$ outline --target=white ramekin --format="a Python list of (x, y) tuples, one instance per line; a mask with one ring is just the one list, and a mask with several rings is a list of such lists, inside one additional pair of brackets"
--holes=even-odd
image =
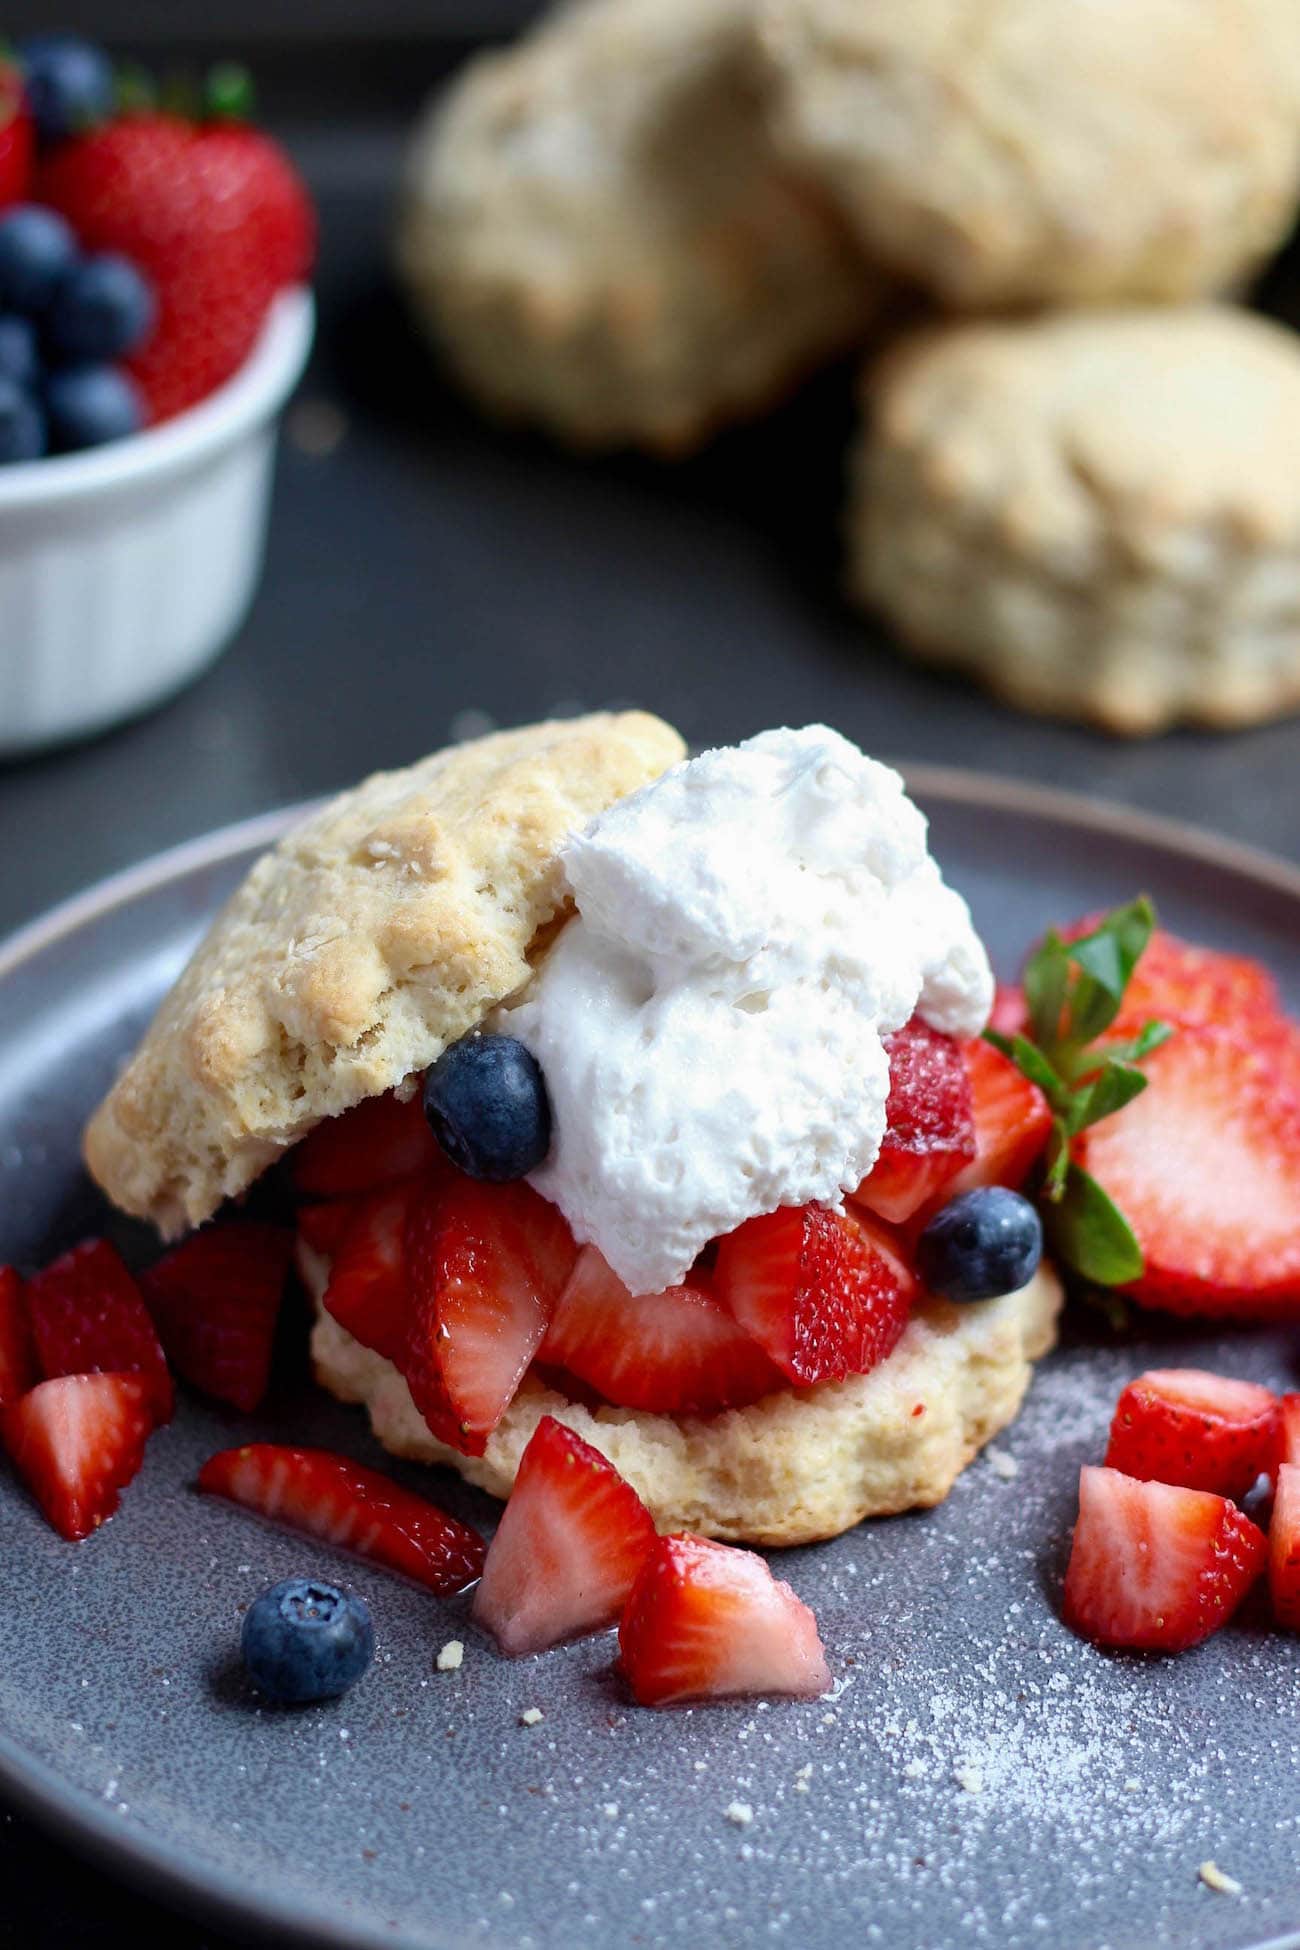
[(252, 354), (234, 377), (200, 404), (158, 428), (91, 451), (0, 468), (0, 755), (11, 755), (102, 729), (161, 700), (198, 674), (235, 634), (254, 592), (263, 556), (278, 412), (304, 368), (315, 316), (310, 291), (295, 288), (278, 298)]

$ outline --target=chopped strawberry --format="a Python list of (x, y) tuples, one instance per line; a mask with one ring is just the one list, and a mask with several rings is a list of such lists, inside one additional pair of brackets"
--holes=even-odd
[(14, 1268), (0, 1265), (0, 1407), (19, 1397), (37, 1382), (39, 1374), (27, 1313), (23, 1281)]
[(381, 1473), (324, 1450), (254, 1443), (217, 1453), (204, 1464), (197, 1479), (200, 1490), (224, 1497), (254, 1513), (404, 1575), (442, 1596), (461, 1590), (480, 1574), (486, 1550), (478, 1533)]
[(1023, 990), (1019, 985), (998, 983), (995, 987), (994, 998), (989, 1021), (989, 1027), (1009, 1037), (1029, 1032), (1029, 1014)]
[(407, 1220), (422, 1181), (411, 1179), (353, 1202), (344, 1231), (333, 1252), (324, 1304), (326, 1311), (360, 1342), (388, 1359), (400, 1362), (403, 1357), (412, 1318), (412, 1305), (406, 1273), (405, 1242)]
[(612, 1626), (618, 1621), (634, 1582), (657, 1538), (653, 1520), (633, 1488), (596, 1449), (552, 1416), (543, 1417), (524, 1451), (510, 1496), (490, 1546), (473, 1607), (474, 1616), (511, 1656), (540, 1651), (561, 1641)]
[(996, 1184), (1018, 1189), (1024, 1184), (1045, 1145), (1051, 1126), (1051, 1111), (1041, 1091), (1020, 1073), (1014, 1064), (982, 1039), (974, 1039), (961, 1045), (971, 1084), (976, 1149), (974, 1159), (943, 1188), (942, 1203), (964, 1191)]
[(1184, 1650), (1209, 1636), (1231, 1617), (1262, 1570), (1267, 1553), (1265, 1536), (1229, 1500), (1208, 1492), (1135, 1479), (1112, 1468), (1083, 1467), (1080, 1477), (1080, 1507), (1065, 1584), (1063, 1618), (1072, 1629), (1102, 1645), (1164, 1651)]
[(1078, 1160), (1095, 1176), (1129, 1220), (1144, 1254), (1145, 1270), (1129, 1291), (1144, 1303), (1182, 1314), (1300, 1314), (1300, 1098), (1281, 1088), (1268, 1054), (1235, 1034), (1204, 1027), (1184, 1027), (1144, 1061), (1149, 1087), (1123, 1110), (1087, 1130), (1076, 1142)]
[(918, 1284), (884, 1229), (864, 1215), (853, 1217), (810, 1204), (802, 1208), (787, 1208), (747, 1221), (720, 1242), (714, 1278), (716, 1293), (740, 1327), (767, 1355), (787, 1379), (801, 1385), (870, 1371), (893, 1351), (905, 1329)]
[(1279, 1624), (1291, 1630), (1300, 1630), (1300, 1465), (1285, 1461), (1278, 1466), (1274, 1503), (1268, 1536), (1268, 1567), (1270, 1594), (1274, 1616)]
[(538, 1358), (577, 1376), (613, 1405), (664, 1413), (708, 1413), (749, 1404), (785, 1385), (783, 1376), (708, 1286), (707, 1275), (654, 1295), (632, 1295), (594, 1246), (583, 1249), (557, 1306)]
[(45, 1381), (0, 1409), (0, 1427), (6, 1448), (52, 1527), (73, 1542), (87, 1536), (117, 1510), (120, 1490), (137, 1475), (155, 1419), (156, 1393), (150, 1378), (139, 1373), (92, 1373), (67, 1375)]
[(291, 1153), (292, 1176), (298, 1192), (314, 1199), (330, 1199), (374, 1190), (391, 1182), (437, 1167), (443, 1158), (424, 1113), (419, 1091), (406, 1103), (399, 1101), (392, 1093), (365, 1099), (348, 1111), (317, 1124)]
[(87, 1240), (32, 1277), (26, 1285), (26, 1305), (40, 1370), (47, 1379), (72, 1374), (140, 1372), (151, 1377), (159, 1422), (169, 1419), (173, 1405), (173, 1391), (165, 1354), (136, 1282), (114, 1248), (105, 1240)]
[(190, 1236), (142, 1275), (141, 1289), (171, 1364), (194, 1388), (249, 1413), (263, 1400), (268, 1383), (279, 1307), (292, 1255), (292, 1234), (283, 1228), (247, 1221), (234, 1221), (206, 1228)]
[(1214, 1492), (1239, 1500), (1262, 1473), (1273, 1469), (1279, 1440), (1280, 1414), (1277, 1398), (1262, 1386), (1194, 1369), (1153, 1370), (1136, 1377), (1122, 1392), (1113, 1419), (1104, 1464), (1135, 1478)]
[(887, 1130), (875, 1164), (852, 1197), (892, 1224), (906, 1221), (976, 1155), (971, 1085), (959, 1043), (915, 1017), (901, 1030), (884, 1038), (891, 1070)]
[(400, 1364), (417, 1407), (435, 1436), (466, 1454), (481, 1454), (542, 1342), (552, 1313), (571, 1270), (576, 1249), (562, 1214), (523, 1182), (492, 1185), (457, 1176), (452, 1184), (440, 1178), (425, 1182), (413, 1200), (406, 1226), (405, 1257), (411, 1300), (410, 1329)]
[(1288, 1393), (1280, 1397), (1279, 1404), (1279, 1440), (1278, 1459), (1281, 1463), (1300, 1464), (1300, 1394)]
[(361, 1202), (360, 1198), (341, 1198), (330, 1201), (300, 1206), (294, 1216), (299, 1237), (314, 1251), (331, 1258), (336, 1254)]
[(826, 1690), (831, 1680), (814, 1615), (786, 1584), (775, 1579), (762, 1556), (698, 1537), (677, 1535), (658, 1539), (636, 1580), (619, 1629), (620, 1663), (636, 1700), (644, 1706), (662, 1706), (691, 1700), (777, 1694), (812, 1698)]

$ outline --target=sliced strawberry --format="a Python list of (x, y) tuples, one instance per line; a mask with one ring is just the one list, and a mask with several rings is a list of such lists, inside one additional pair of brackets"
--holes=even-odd
[(902, 1030), (884, 1038), (890, 1064), (890, 1089), (887, 1108), (888, 1126), (876, 1163), (852, 1197), (892, 1224), (906, 1221), (976, 1155), (971, 1086), (960, 1044), (914, 1016)]
[(283, 1228), (247, 1221), (234, 1221), (201, 1229), (142, 1274), (141, 1289), (171, 1364), (194, 1388), (249, 1413), (263, 1400), (269, 1380), (276, 1324), (293, 1250), (293, 1235)]
[(751, 1403), (783, 1386), (784, 1378), (707, 1284), (707, 1276), (653, 1295), (632, 1295), (594, 1246), (584, 1247), (557, 1306), (539, 1358), (578, 1377), (614, 1405), (663, 1413), (710, 1413)]
[(791, 1382), (802, 1385), (869, 1371), (891, 1353), (904, 1332), (918, 1284), (882, 1227), (864, 1215), (854, 1217), (811, 1204), (802, 1208), (786, 1208), (748, 1221), (720, 1242), (714, 1280), (717, 1295), (739, 1325)]
[(336, 1254), (344, 1236), (362, 1200), (358, 1198), (341, 1198), (336, 1200), (300, 1206), (294, 1215), (297, 1230), (301, 1238), (313, 1251), (331, 1258)]
[(26, 1289), (27, 1310), (40, 1371), (47, 1379), (74, 1374), (139, 1372), (151, 1377), (159, 1422), (171, 1417), (174, 1393), (165, 1355), (137, 1283), (113, 1247), (103, 1239), (84, 1242), (29, 1279)]
[(942, 1203), (966, 1190), (994, 1184), (1020, 1189), (1044, 1148), (1051, 1125), (1051, 1111), (1041, 1091), (1018, 1072), (1014, 1064), (982, 1039), (972, 1039), (961, 1046), (971, 1085), (976, 1150), (973, 1162), (963, 1168), (943, 1189)]
[(1029, 1014), (1023, 990), (1018, 985), (998, 983), (995, 987), (994, 998), (989, 1021), (989, 1027), (1008, 1037), (1029, 1032)]
[(663, 1706), (688, 1700), (777, 1694), (812, 1698), (828, 1689), (830, 1676), (814, 1615), (785, 1583), (776, 1581), (764, 1559), (751, 1552), (696, 1537), (677, 1535), (658, 1539), (636, 1580), (619, 1629), (620, 1664), (637, 1702), (646, 1706)]
[(523, 1182), (489, 1185), (457, 1175), (453, 1182), (427, 1181), (413, 1199), (406, 1226), (405, 1255), (412, 1310), (407, 1341), (399, 1362), (417, 1407), (434, 1435), (466, 1454), (481, 1454), (545, 1336), (550, 1317), (572, 1267), (576, 1249), (563, 1215)]
[(256, 1514), (405, 1575), (441, 1596), (461, 1590), (481, 1573), (486, 1547), (476, 1532), (385, 1475), (324, 1450), (255, 1443), (221, 1452), (210, 1458), (199, 1471), (198, 1488), (226, 1498)]
[(1078, 1159), (1101, 1183), (1131, 1224), (1144, 1254), (1145, 1270), (1129, 1291), (1144, 1303), (1184, 1314), (1300, 1314), (1300, 1099), (1280, 1088), (1272, 1062), (1237, 1035), (1209, 1028), (1184, 1027), (1144, 1062), (1149, 1087), (1123, 1110), (1093, 1127), (1076, 1141)]
[(542, 1650), (564, 1640), (610, 1627), (618, 1621), (634, 1582), (657, 1538), (653, 1520), (633, 1488), (596, 1449), (552, 1416), (542, 1417), (522, 1456), (510, 1496), (490, 1546), (473, 1607), (474, 1618), (494, 1635), (503, 1651), (513, 1656)]
[(406, 1273), (405, 1242), (407, 1219), (422, 1182), (413, 1178), (353, 1202), (341, 1237), (333, 1251), (329, 1280), (323, 1303), (327, 1312), (357, 1340), (389, 1360), (402, 1362), (411, 1323), (412, 1305)]
[(1070, 1628), (1104, 1646), (1180, 1651), (1208, 1637), (1231, 1617), (1262, 1570), (1267, 1553), (1265, 1536), (1229, 1500), (1208, 1492), (1135, 1479), (1112, 1468), (1083, 1467), (1080, 1477), (1080, 1507), (1065, 1584), (1063, 1617)]
[(1283, 1394), (1279, 1401), (1279, 1440), (1278, 1459), (1281, 1463), (1300, 1464), (1300, 1393)]
[(442, 1157), (424, 1113), (419, 1090), (408, 1102), (400, 1102), (392, 1093), (366, 1099), (338, 1116), (321, 1121), (296, 1145), (290, 1159), (296, 1190), (313, 1199), (330, 1199), (371, 1190), (438, 1165)]
[(1280, 1416), (1278, 1398), (1262, 1386), (1194, 1369), (1153, 1370), (1136, 1377), (1122, 1392), (1113, 1419), (1104, 1464), (1135, 1478), (1203, 1490), (1239, 1500), (1258, 1478), (1274, 1466), (1279, 1438)]
[(23, 1281), (14, 1268), (0, 1265), (0, 1407), (17, 1398), (36, 1384), (39, 1374), (27, 1313)]
[[(1155, 929), (1127, 985), (1115, 1027), (1131, 1033), (1148, 1020), (1157, 1019), (1183, 1026), (1226, 1026), (1275, 1015), (1280, 1006), (1276, 982), (1260, 963), (1246, 957), (1198, 946), (1162, 929)], [(1068, 942), (1095, 930), (1104, 915), (1094, 912), (1060, 931)]]
[(7, 1450), (53, 1528), (70, 1541), (86, 1537), (118, 1508), (120, 1490), (137, 1475), (155, 1419), (156, 1385), (150, 1377), (137, 1373), (88, 1373), (49, 1379), (0, 1409), (0, 1427)]
[(1300, 1630), (1300, 1465), (1284, 1461), (1278, 1466), (1274, 1502), (1268, 1537), (1268, 1567), (1270, 1594), (1274, 1617), (1279, 1624), (1291, 1630)]

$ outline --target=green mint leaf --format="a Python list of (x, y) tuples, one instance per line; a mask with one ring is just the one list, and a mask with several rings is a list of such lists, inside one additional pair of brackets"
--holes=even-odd
[(1041, 1196), (1054, 1203), (1059, 1202), (1064, 1194), (1070, 1162), (1069, 1136), (1065, 1120), (1058, 1115), (1053, 1121), (1044, 1154), (1045, 1171), (1041, 1187)]
[(1023, 989), (1035, 1041), (1045, 1048), (1053, 1048), (1059, 1036), (1060, 1020), (1066, 997), (1070, 967), (1065, 945), (1055, 930), (1051, 928), (1025, 967), (1023, 978)]
[(1155, 913), (1149, 900), (1144, 896), (1110, 912), (1093, 933), (1068, 945), (1068, 957), (1080, 972), (1069, 996), (1066, 1035), (1069, 1042), (1081, 1045), (1092, 1041), (1110, 1025), (1118, 1011), (1128, 983), (1155, 927)]
[(1064, 1108), (1070, 1100), (1071, 1088), (1059, 1074), (1049, 1059), (1034, 1042), (1019, 1034), (1012, 1037), (991, 1029), (983, 1031), (984, 1039), (1015, 1064), (1022, 1074), (1042, 1090), (1054, 1107)]
[(1141, 1070), (1116, 1060), (1110, 1052), (1099, 1075), (1075, 1093), (1066, 1119), (1071, 1136), (1126, 1106), (1147, 1087), (1148, 1080)]
[(1049, 1237), (1055, 1254), (1085, 1277), (1106, 1288), (1125, 1284), (1139, 1277), (1143, 1269), (1143, 1256), (1131, 1226), (1098, 1182), (1078, 1165), (1071, 1164), (1064, 1194), (1059, 1202), (1049, 1206), (1044, 1216)]
[(1165, 1043), (1174, 1033), (1173, 1025), (1158, 1021), (1148, 1021), (1136, 1037), (1127, 1042), (1108, 1043), (1106, 1047), (1106, 1055), (1113, 1060), (1126, 1063), (1138, 1062)]

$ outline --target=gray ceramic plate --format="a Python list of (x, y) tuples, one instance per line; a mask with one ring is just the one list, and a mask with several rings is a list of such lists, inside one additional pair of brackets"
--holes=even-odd
[[(655, 1714), (630, 1709), (611, 1674), (608, 1638), (515, 1665), (500, 1661), (449, 1605), (197, 1498), (188, 1487), (203, 1456), (245, 1434), (322, 1442), (377, 1461), (358, 1415), (313, 1396), (292, 1347), (265, 1413), (240, 1424), (191, 1400), (155, 1442), (118, 1518), (75, 1550), (54, 1538), (9, 1478), (0, 1481), (5, 1637), (0, 1669), (0, 1790), (121, 1873), (218, 1921), (294, 1943), (401, 1946), (738, 1944), (881, 1945), (890, 1950), (1155, 1950), (1155, 1946), (1300, 1945), (1300, 1645), (1249, 1617), (1180, 1661), (1107, 1657), (1074, 1640), (1057, 1622), (1056, 1599), (1079, 1462), (1098, 1456), (1121, 1380), (1154, 1360), (1212, 1364), (1277, 1385), (1296, 1385), (1292, 1337), (1151, 1329), (1119, 1346), (1085, 1320), (1041, 1371), (1021, 1419), (937, 1511), (867, 1526), (829, 1545), (786, 1555), (781, 1570), (816, 1609), (840, 1687), (834, 1701)], [(64, 908), (0, 952), (0, 1258), (34, 1264), (106, 1221), (76, 1162), (79, 1125), (218, 902), (284, 821), (273, 818), (173, 853)], [(1138, 816), (960, 774), (914, 771), (939, 854), (1006, 970), (1041, 924), (1149, 888), (1171, 926), (1266, 957), (1300, 1006), (1300, 872)], [(265, 1583), (304, 1567), (350, 1577), (371, 1598), (382, 1649), (372, 1674), (342, 1703), (289, 1715), (257, 1710), (233, 1661), (241, 1605)], [(433, 1487), (460, 1513), (490, 1523), (488, 1501), (440, 1477)], [(1240, 1884), (1240, 1895), (1213, 1894), (1197, 1877), (1209, 1859)], [(438, 1646), (464, 1636), (460, 1671), (435, 1672)]]

